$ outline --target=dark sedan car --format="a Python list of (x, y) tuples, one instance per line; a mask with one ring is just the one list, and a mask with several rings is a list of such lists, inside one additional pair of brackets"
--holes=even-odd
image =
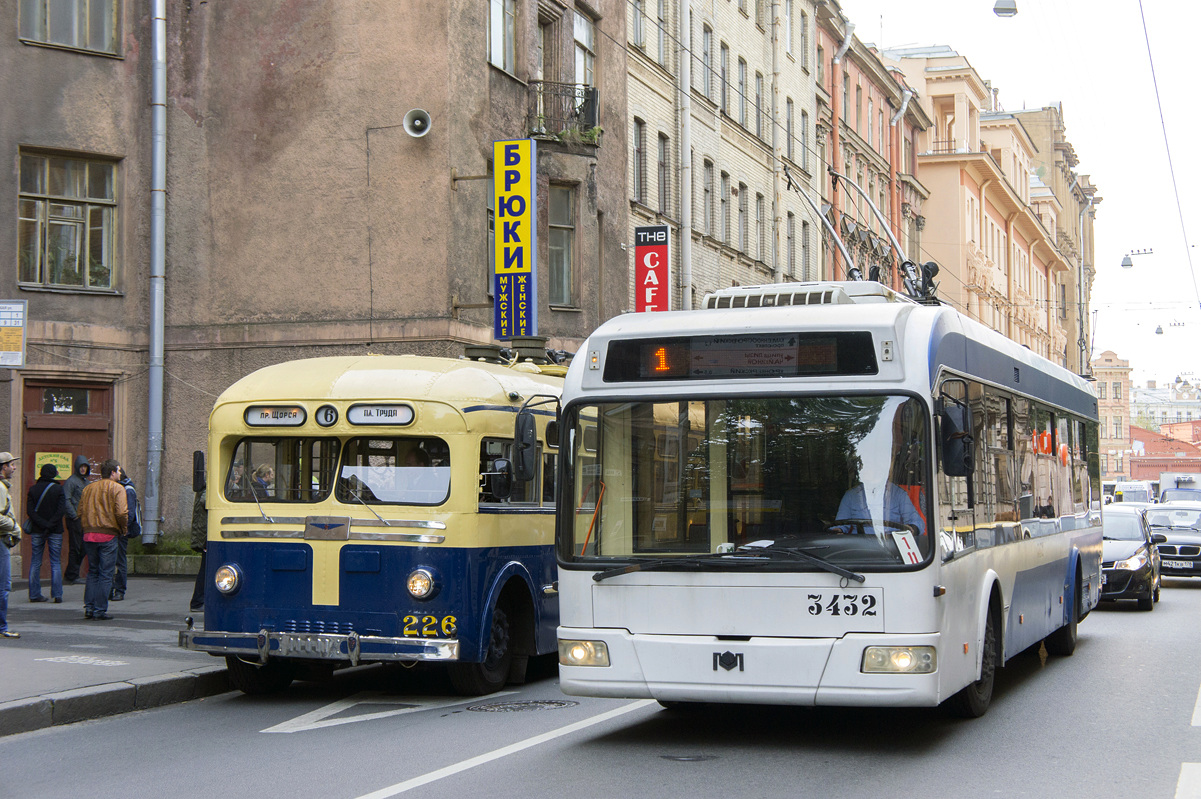
[(1147, 511), (1146, 516), (1153, 532), (1164, 536), (1165, 540), (1158, 545), (1162, 574), (1168, 576), (1180, 576), (1201, 577), (1201, 503), (1174, 502), (1170, 505), (1157, 506)]
[(1152, 533), (1143, 508), (1124, 508), (1117, 504), (1107, 506), (1103, 518), (1102, 585), (1101, 600), (1136, 599), (1140, 610), (1153, 610), (1160, 594), (1160, 556), (1155, 546), (1166, 541), (1165, 536)]

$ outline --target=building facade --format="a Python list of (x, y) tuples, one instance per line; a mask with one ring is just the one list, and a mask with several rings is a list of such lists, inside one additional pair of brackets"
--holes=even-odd
[(1103, 481), (1117, 481), (1131, 479), (1131, 459), (1133, 452), (1131, 433), (1131, 369), (1129, 361), (1119, 358), (1113, 351), (1105, 351), (1092, 361), (1092, 373), (1098, 400), (1098, 411), (1100, 420), (1101, 471)]
[[(625, 1), (454, 0), (367, 5), (349, 0), (276, 0), (165, 4), (165, 229), (162, 440), (148, 440), (152, 278), (153, 34), (152, 4), (120, 0), (62, 3), (45, 0), (5, 0), (0, 6), (7, 33), (0, 40), (0, 94), (15, 112), (0, 116), (0, 145), (10, 165), (0, 193), (0, 247), (18, 253), (16, 265), (0, 278), (4, 296), (27, 303), (25, 365), (12, 371), (0, 412), (10, 422), (6, 447), (23, 456), (15, 497), (33, 480), (37, 453), (119, 458), (141, 486), (152, 447), (161, 447), (155, 528), (185, 530), (191, 507), (191, 453), (205, 447), (208, 411), (221, 390), (258, 367), (294, 358), (349, 353), (461, 354), (465, 344), (493, 343), (494, 141), (533, 138), (537, 144), (538, 331), (551, 347), (572, 350), (600, 322), (628, 308)], [(413, 128), (405, 118), (415, 108), (428, 113), (429, 126)], [(78, 13), (65, 20), (56, 10), (71, 5)]]

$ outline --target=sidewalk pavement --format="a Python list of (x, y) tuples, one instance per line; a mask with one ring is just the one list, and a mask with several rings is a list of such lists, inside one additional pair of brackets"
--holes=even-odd
[[(83, 619), (84, 581), (64, 587), (63, 603), (29, 603), (26, 580), (14, 581), (8, 609), (8, 627), (21, 635), (20, 639), (0, 639), (0, 736), (215, 695), (230, 690), (223, 659), (178, 648), (178, 631), (185, 628), (185, 617), (192, 616), (199, 628), (204, 614), (188, 612), (194, 581), (191, 577), (136, 576), (131, 573), (124, 601), (109, 603), (107, 622)], [(42, 580), (43, 594), (49, 596), (49, 580)]]

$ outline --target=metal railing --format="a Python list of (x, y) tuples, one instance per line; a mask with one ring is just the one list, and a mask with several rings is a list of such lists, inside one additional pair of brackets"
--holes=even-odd
[(529, 85), (528, 124), (531, 135), (550, 136), (576, 135), (587, 142), (596, 136), (591, 132), (598, 127), (599, 113), (599, 94), (597, 88), (581, 84), (570, 84), (545, 81), (531, 81)]

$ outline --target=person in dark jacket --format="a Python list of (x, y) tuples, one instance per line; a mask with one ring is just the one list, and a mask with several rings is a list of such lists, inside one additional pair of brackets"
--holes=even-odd
[(140, 503), (133, 482), (121, 466), (121, 477), (119, 481), (125, 488), (127, 494), (128, 514), (127, 534), (118, 537), (118, 546), (115, 569), (110, 594), (110, 601), (123, 601), (126, 592), (128, 567), (127, 550), (129, 538), (141, 535), (141, 526)]
[(43, 553), (48, 547), (51, 569), (51, 597), (55, 603), (62, 603), (63, 585), (61, 562), (61, 551), (63, 531), (63, 518), (66, 511), (65, 495), (62, 487), (57, 483), (58, 471), (53, 464), (45, 464), (40, 469), (39, 478), (30, 488), (27, 494), (25, 509), (31, 523), (31, 552), (28, 585), (29, 601), (35, 603), (49, 601), (42, 593), (40, 576)]
[(206, 571), (207, 527), (206, 492), (202, 490), (194, 495), (191, 531), (191, 549), (200, 554), (200, 563), (190, 604), (190, 610), (195, 613), (204, 609), (204, 597), (206, 586)]
[(66, 507), (66, 525), (68, 537), (69, 553), (64, 575), (65, 583), (72, 584), (79, 582), (81, 567), (85, 554), (82, 525), (79, 516), (79, 501), (90, 474), (90, 463), (86, 456), (80, 455), (75, 459), (73, 471), (62, 486), (65, 495)]

